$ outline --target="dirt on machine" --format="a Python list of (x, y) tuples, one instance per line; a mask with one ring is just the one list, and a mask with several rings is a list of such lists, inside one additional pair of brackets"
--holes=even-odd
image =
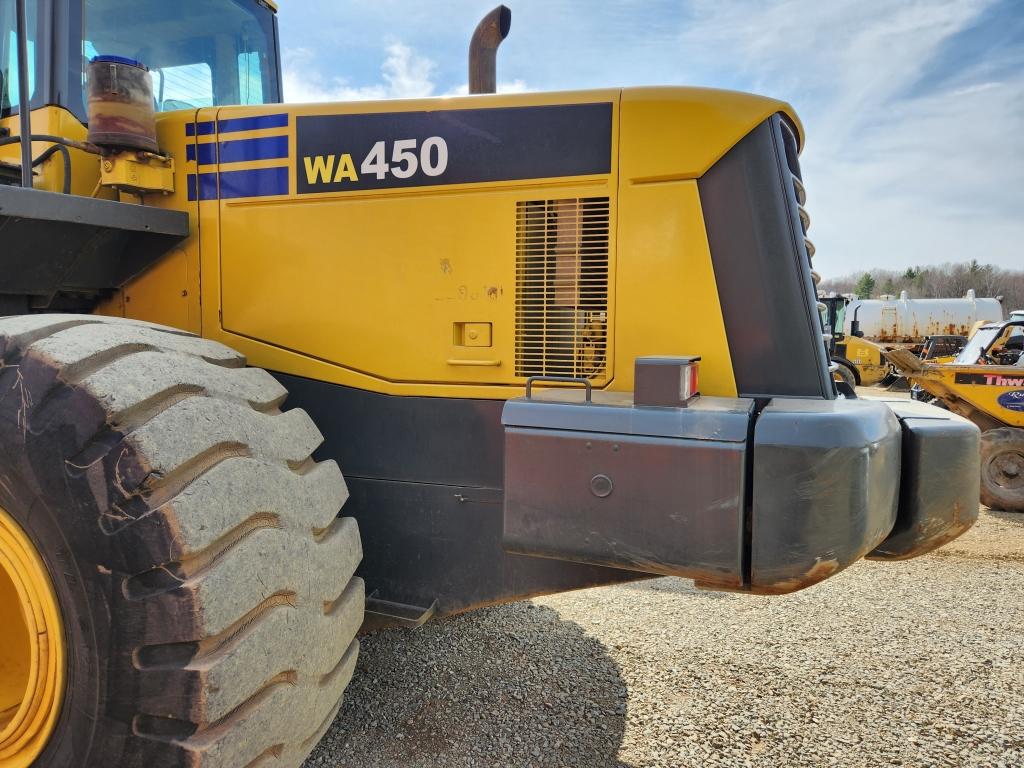
[(978, 510), (978, 427), (956, 413), (927, 404), (864, 401), (836, 387), (818, 311), (801, 157), (806, 132), (790, 104), (762, 96), (693, 87), (609, 88), (551, 93), (495, 94), (495, 55), (512, 22), (504, 6), (485, 17), (471, 37), (468, 96), (351, 103), (283, 104), (277, 8), (268, 0), (0, 0), (0, 738), (0, 768), (298, 768), (333, 722), (357, 665), (360, 627), (405, 626), (532, 596), (671, 574), (711, 589), (772, 596), (808, 588), (864, 558), (892, 562), (928, 553), (970, 529)]

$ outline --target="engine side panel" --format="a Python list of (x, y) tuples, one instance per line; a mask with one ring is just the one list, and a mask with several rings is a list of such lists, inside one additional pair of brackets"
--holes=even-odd
[[(634, 358), (641, 355), (702, 355), (702, 391), (727, 397), (737, 393), (719, 300), (721, 276), (713, 272), (695, 180), (749, 130), (786, 105), (767, 99), (695, 89), (639, 89), (401, 102), (204, 109), (178, 128), (194, 143), (180, 169), (199, 215), (197, 238), (202, 256), (203, 333), (243, 350), (254, 364), (310, 378), (389, 394), (504, 399), (518, 395), (538, 358), (543, 371), (588, 376), (599, 389), (630, 391)], [(480, 165), (491, 177), (474, 176), (455, 163), (454, 153), (474, 146), (454, 139), (447, 143), (453, 184), (429, 180), (421, 171), (396, 183), (394, 169), (408, 166), (398, 137), (405, 126), (457, 124), (462, 110), (516, 113), (537, 107), (594, 109), (611, 104), (611, 150), (606, 168), (597, 163), (592, 148), (603, 141), (591, 120), (577, 119), (575, 129), (585, 144), (573, 176), (511, 178), (542, 173), (543, 162), (531, 166), (520, 157), (533, 144), (543, 160), (545, 138), (536, 136), (524, 144), (491, 130), (489, 136), (518, 158), (503, 174), (494, 158)], [(548, 269), (546, 320), (538, 331), (523, 299), (524, 283), (536, 276), (537, 263)], [(331, 145), (329, 131), (304, 137), (304, 120), (362, 118), (348, 153), (342, 133)], [(389, 169), (385, 181), (376, 180), (379, 157), (373, 154), (371, 128), (380, 132)], [(558, 316), (573, 300), (583, 321), (568, 325)], [(422, 167), (428, 135), (411, 136)], [(671, 178), (650, 176), (661, 156)], [(565, 159), (550, 166), (553, 174), (573, 171)], [(440, 158), (434, 146), (427, 159), (435, 171)], [(571, 346), (572, 366), (556, 351)]]

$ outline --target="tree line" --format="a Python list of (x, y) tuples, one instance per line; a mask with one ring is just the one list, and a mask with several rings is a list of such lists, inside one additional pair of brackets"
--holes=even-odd
[(904, 289), (911, 298), (961, 298), (972, 288), (978, 298), (1003, 296), (1004, 310), (1024, 309), (1024, 270), (1005, 269), (973, 260), (969, 262), (949, 263), (935, 266), (913, 267), (900, 271), (877, 269), (823, 280), (818, 290), (846, 294), (855, 294), (860, 298), (877, 298), (883, 295), (898, 296)]

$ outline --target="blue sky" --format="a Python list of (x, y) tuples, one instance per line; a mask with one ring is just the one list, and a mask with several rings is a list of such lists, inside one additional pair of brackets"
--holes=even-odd
[[(899, 1), (851, 0), (756, 2), (741, 0), (623, 0), (615, 3), (575, 0), (506, 0), (513, 12), (512, 31), (498, 54), (500, 90), (529, 91), (658, 84), (701, 85), (750, 91), (785, 99), (795, 106), (808, 132), (803, 164), (819, 271), (831, 277), (871, 267), (893, 268), (972, 259), (1024, 270), (1024, 2), (1020, 0)], [(287, 101), (336, 101), (448, 95), (465, 89), (466, 46), (475, 24), (495, 3), (464, 0), (431, 3), (390, 0), (280, 0), (280, 23)]]

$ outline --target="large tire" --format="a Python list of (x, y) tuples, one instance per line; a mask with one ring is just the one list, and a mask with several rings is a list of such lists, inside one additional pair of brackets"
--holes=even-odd
[(834, 360), (832, 361), (837, 367), (835, 374), (838, 378), (840, 380), (847, 384), (851, 390), (855, 390), (857, 384), (857, 380), (855, 372), (850, 367), (844, 363), (839, 361)]
[(310, 458), (323, 438), (304, 410), (279, 411), (286, 390), (265, 371), (244, 367), (244, 358), (221, 344), (150, 324), (89, 316), (49, 315), (0, 319), (0, 504), (22, 527), (46, 564), (60, 610), (66, 649), (66, 687), (56, 730), (34, 765), (39, 768), (223, 768), (299, 766), (332, 721), (355, 665), (364, 598), (362, 581), (353, 575), (362, 555), (356, 522), (336, 515), (348, 492), (337, 464)]
[(991, 509), (1007, 511), (1024, 512), (1024, 429), (1016, 428), (999, 428), (986, 431), (982, 434), (980, 451), (981, 461), (981, 501)]

